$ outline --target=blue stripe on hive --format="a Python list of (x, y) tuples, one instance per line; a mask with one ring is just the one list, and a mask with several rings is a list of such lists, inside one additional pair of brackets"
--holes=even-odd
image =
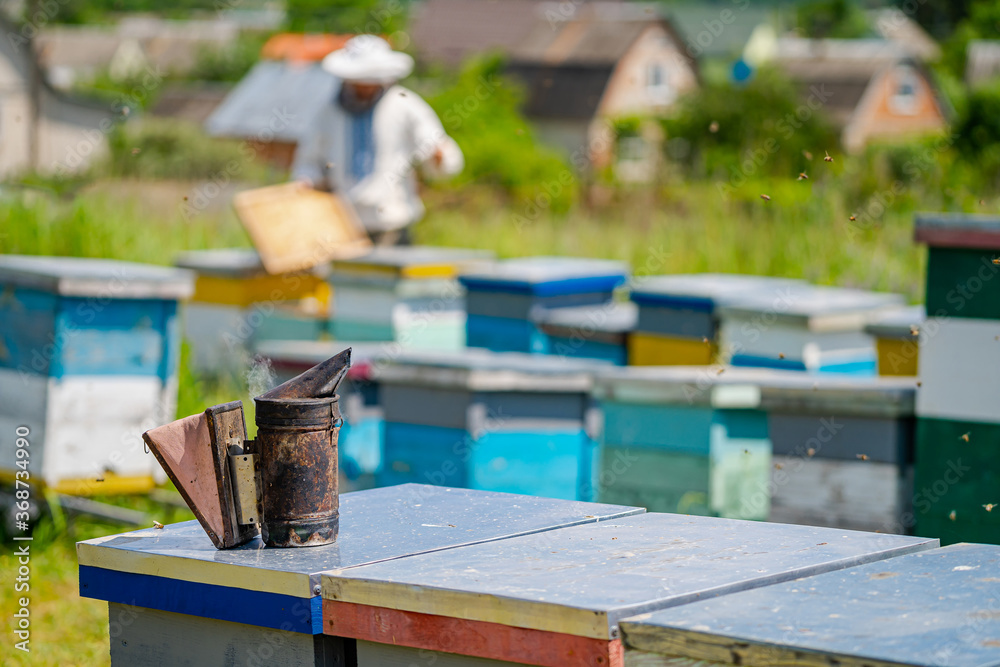
[(877, 358), (874, 353), (870, 356), (866, 355), (853, 359), (831, 363), (821, 364), (817, 369), (808, 369), (803, 361), (789, 358), (784, 359), (760, 355), (744, 354), (734, 354), (730, 361), (731, 366), (746, 367), (769, 368), (781, 370), (803, 371), (812, 370), (819, 373), (846, 374), (860, 376), (877, 376)]
[(652, 293), (634, 292), (629, 296), (633, 302), (642, 306), (652, 306), (680, 310), (685, 310), (706, 313), (713, 313), (715, 309), (715, 299), (702, 297), (658, 294)]
[(605, 360), (621, 366), (626, 364), (627, 352), (625, 345), (618, 345), (595, 341), (549, 336), (547, 353), (551, 355)]
[(477, 276), (463, 276), (458, 279), (467, 290), (491, 292), (504, 292), (535, 295), (540, 297), (579, 293), (611, 292), (624, 283), (626, 279), (625, 275), (605, 275), (601, 276), (590, 276), (533, 283), (524, 281), (497, 279), (488, 279)]
[(150, 575), (120, 572), (81, 564), (79, 568), (80, 596), (89, 598), (206, 618), (308, 634), (322, 634), (321, 597), (303, 598), (215, 585), (183, 581)]
[(801, 360), (786, 358), (784, 359), (759, 355), (743, 354), (734, 354), (730, 361), (731, 366), (744, 367), (769, 368), (782, 370), (807, 371), (805, 363)]
[(873, 376), (877, 375), (877, 357), (872, 357), (836, 363), (823, 364), (819, 367), (818, 371), (822, 373), (841, 374), (847, 374), (861, 376)]
[(479, 315), (468, 315), (466, 322), (466, 339), (468, 347), (484, 348), (499, 352), (517, 352), (545, 354), (549, 352), (549, 338), (533, 323), (527, 320)]

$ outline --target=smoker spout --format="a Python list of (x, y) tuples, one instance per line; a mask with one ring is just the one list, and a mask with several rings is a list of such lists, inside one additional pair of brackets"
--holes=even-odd
[(350, 367), (351, 359), (351, 347), (267, 392), (257, 397), (259, 399), (289, 399), (322, 398), (333, 396)]

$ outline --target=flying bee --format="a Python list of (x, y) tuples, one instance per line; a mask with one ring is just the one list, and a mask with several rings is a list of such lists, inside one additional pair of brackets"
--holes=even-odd
[(771, 199), (772, 198), (768, 195), (766, 194), (762, 194), (761, 193), (760, 198), (766, 201), (770, 201)]

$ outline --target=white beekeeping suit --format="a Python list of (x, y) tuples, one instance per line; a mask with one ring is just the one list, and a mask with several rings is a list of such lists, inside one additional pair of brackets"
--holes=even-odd
[[(293, 167), (293, 178), (344, 195), (352, 202), (369, 233), (375, 234), (402, 229), (423, 217), (424, 207), (418, 196), (414, 167), (421, 164), (433, 174), (448, 175), (458, 173), (463, 168), (463, 156), (458, 146), (445, 132), (440, 120), (428, 104), (413, 92), (393, 83), (411, 73), (413, 62), (408, 55), (392, 51), (387, 42), (373, 35), (362, 35), (349, 40), (344, 48), (327, 56), (322, 65), (344, 82), (336, 95), (320, 113), (299, 142)], [(358, 100), (354, 95), (355, 86), (361, 86), (370, 93), (367, 99)]]

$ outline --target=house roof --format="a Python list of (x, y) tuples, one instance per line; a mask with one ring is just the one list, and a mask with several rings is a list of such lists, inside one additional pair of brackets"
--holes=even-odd
[(426, 0), (413, 8), (410, 26), (410, 36), (420, 60), (458, 67), (468, 56), (494, 50), (506, 52), (532, 30), (540, 18), (543, 3), (538, 0)]
[(941, 56), (941, 50), (936, 41), (916, 22), (900, 9), (893, 7), (872, 11), (869, 15), (875, 31), (884, 39), (898, 44), (911, 56), (922, 61), (935, 61)]
[(210, 135), (240, 138), (273, 137), (273, 141), (296, 142), (324, 105), (328, 104), (339, 87), (338, 79), (325, 71), (317, 64), (307, 64), (272, 61), (263, 61), (256, 64), (215, 110), (204, 124)]
[(845, 126), (860, 102), (875, 74), (907, 57), (898, 46), (885, 40), (818, 40), (799, 38), (780, 38), (777, 43), (775, 62), (798, 86), (806, 95), (813, 86), (821, 86), (830, 96), (824, 104), (824, 111), (829, 119), (838, 127)]
[(976, 84), (1000, 76), (1000, 41), (993, 41), (977, 40), (969, 43), (967, 49), (967, 59), (965, 77), (968, 84)]
[(262, 48), (261, 57), (265, 59), (276, 60), (287, 60), (297, 62), (316, 62), (321, 60), (330, 53), (343, 47), (354, 34), (314, 34), (280, 33), (269, 38)]
[[(660, 22), (659, 15), (647, 6), (636, 12), (632, 8), (610, 3), (596, 3), (580, 7), (570, 19), (554, 23), (547, 21), (537, 21), (523, 37), (509, 48), (508, 53), (511, 62), (530, 62), (552, 64), (582, 64), (605, 65), (617, 63), (639, 37), (651, 24)], [(612, 8), (628, 9), (633, 11), (608, 11)]]
[(809, 95), (815, 85), (830, 97), (823, 103), (825, 113), (837, 127), (846, 126), (874, 77), (885, 69), (906, 63), (922, 73), (941, 105), (942, 110), (946, 109), (930, 75), (925, 68), (897, 44), (884, 40), (871, 39), (851, 40), (816, 40), (797, 38), (782, 38), (778, 40), (775, 64), (786, 73), (805, 95)]
[[(770, 3), (746, 2), (717, 4), (705, 2), (683, 2), (666, 6), (665, 11), (670, 21), (686, 38), (685, 44), (691, 46), (694, 53), (709, 58), (725, 58), (730, 59), (739, 57), (757, 25), (770, 23), (775, 10)], [(721, 13), (728, 8), (733, 18), (720, 31), (716, 26), (714, 31), (709, 27), (721, 22)]]

